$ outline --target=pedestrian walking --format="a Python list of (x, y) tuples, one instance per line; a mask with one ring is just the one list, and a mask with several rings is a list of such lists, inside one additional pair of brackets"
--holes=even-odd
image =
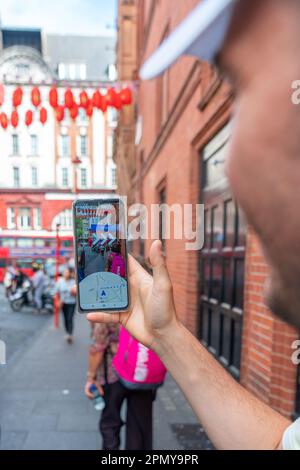
[[(36, 309), (37, 314), (41, 313), (43, 305), (43, 303), (42, 299), (45, 286), (46, 282), (46, 276), (42, 268), (39, 264), (35, 263), (33, 265), (33, 270), (34, 274), (32, 278), (32, 283), (34, 291), (34, 301)], [(23, 279), (22, 282), (23, 284)]]
[(11, 293), (12, 293), (13, 287), (13, 282), (16, 272), (15, 268), (12, 266), (8, 266), (6, 269), (4, 277), (4, 281), (3, 281), (5, 289), (5, 294), (8, 299)]
[(78, 279), (80, 283), (85, 277), (85, 259), (86, 261), (85, 251), (83, 243), (80, 243), (80, 245), (78, 249)]
[(90, 348), (88, 378), (85, 388), (86, 394), (90, 399), (94, 398), (89, 388), (94, 384), (98, 389), (100, 394), (104, 396), (105, 406), (100, 419), (99, 428), (103, 441), (103, 450), (118, 450), (120, 446), (120, 432), (124, 423), (121, 417), (121, 409), (125, 399), (127, 404), (126, 421), (126, 435), (125, 450), (152, 450), (153, 404), (156, 394), (156, 389), (163, 384), (166, 372), (165, 368), (156, 354), (138, 342), (127, 333), (125, 329), (120, 328), (119, 343), (116, 325), (96, 325), (93, 332), (93, 344)]
[(66, 333), (65, 339), (70, 345), (73, 341), (74, 319), (75, 308), (76, 306), (76, 284), (74, 276), (74, 271), (70, 268), (66, 268), (63, 273), (62, 277), (57, 283), (56, 290), (59, 296), (60, 306), (63, 314), (64, 320), (64, 325)]

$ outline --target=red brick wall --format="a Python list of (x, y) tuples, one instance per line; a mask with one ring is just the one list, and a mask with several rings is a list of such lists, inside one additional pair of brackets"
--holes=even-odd
[[(157, 125), (156, 94), (158, 89), (156, 80), (140, 83), (138, 97), (138, 113), (143, 119), (143, 129), (142, 140), (136, 151), (137, 165), (137, 174), (135, 192), (137, 201), (143, 201), (148, 205), (158, 202), (158, 188), (162, 180), (166, 181), (167, 203), (196, 204), (200, 199), (200, 179), (199, 154), (204, 145), (221, 129), (230, 117), (230, 89), (224, 84), (214, 94), (204, 110), (199, 111), (198, 106), (201, 99), (205, 96), (216, 77), (212, 69), (205, 64), (201, 64), (195, 69), (195, 60), (191, 58), (182, 58), (169, 70), (168, 87), (169, 115), (165, 125), (159, 130)], [(244, 322), (242, 353), (241, 382), (251, 391), (287, 416), (294, 411), (296, 380), (296, 369), (291, 362), (291, 344), (293, 339), (297, 338), (297, 332), (273, 317), (264, 304), (263, 295), (263, 288), (267, 273), (267, 267), (259, 250), (254, 234), (248, 232), (246, 268)], [(198, 290), (200, 282), (198, 268), (199, 252), (186, 252), (183, 241), (171, 240), (166, 243), (167, 255), (167, 262), (174, 287), (174, 292), (177, 309), (179, 315), (192, 332), (196, 333), (199, 313), (198, 298)], [(144, 42), (141, 46), (143, 62), (158, 46), (167, 27), (171, 30), (198, 1), (190, 0), (183, 2), (176, 2), (176, 9), (172, 0), (155, 1), (156, 7), (152, 12), (152, 22), (141, 27), (145, 29), (138, 36), (144, 38)], [(147, 4), (147, 22), (151, 17), (150, 7), (154, 4), (149, 0)], [(199, 82), (192, 92), (188, 92), (190, 86), (197, 81), (198, 76)], [(144, 163), (141, 168), (139, 159), (142, 151), (144, 155)], [(151, 242), (146, 241), (146, 256)], [(135, 250), (138, 251), (138, 244), (134, 243)], [(148, 37), (144, 31), (149, 31)]]
[(264, 284), (269, 273), (257, 239), (250, 229), (248, 233), (246, 264), (244, 318), (241, 382), (250, 390), (266, 402), (287, 416), (291, 415), (294, 411), (297, 367), (292, 364), (291, 357), (293, 351), (291, 347), (292, 342), (299, 337), (299, 333), (273, 316), (266, 307), (264, 301)]

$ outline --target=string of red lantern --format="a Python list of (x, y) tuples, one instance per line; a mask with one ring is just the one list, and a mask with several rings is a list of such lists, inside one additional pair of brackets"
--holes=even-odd
[[(57, 122), (62, 122), (65, 117), (65, 110), (67, 109), (72, 120), (76, 121), (79, 114), (79, 108), (84, 109), (88, 118), (92, 118), (95, 109), (101, 110), (104, 114), (110, 106), (117, 110), (121, 110), (125, 106), (131, 105), (133, 100), (132, 91), (130, 87), (126, 87), (118, 91), (111, 86), (107, 91), (104, 95), (97, 89), (90, 98), (86, 90), (82, 90), (79, 95), (79, 101), (77, 103), (72, 90), (69, 88), (65, 91), (63, 104), (59, 104), (59, 95), (57, 87), (53, 86), (49, 91), (48, 102), (54, 111)], [(7, 129), (9, 122), (15, 129), (18, 125), (20, 120), (17, 108), (21, 106), (23, 99), (23, 90), (20, 86), (13, 91), (12, 100), (13, 109), (10, 118), (10, 120), (5, 112), (0, 113), (0, 124), (3, 129)], [(48, 114), (46, 107), (42, 106), (41, 90), (37, 87), (33, 87), (31, 91), (31, 102), (35, 109), (39, 109), (39, 120), (43, 125), (47, 122)], [(25, 112), (25, 124), (28, 128), (33, 122), (34, 115), (32, 109)], [(3, 105), (5, 96), (5, 87), (0, 83), (0, 107)]]

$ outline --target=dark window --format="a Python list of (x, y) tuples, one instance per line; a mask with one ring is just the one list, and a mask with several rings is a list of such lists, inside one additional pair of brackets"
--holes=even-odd
[(239, 379), (243, 316), (244, 290), (244, 265), (246, 234), (246, 223), (242, 213), (233, 199), (228, 186), (224, 171), (226, 152), (226, 130), (224, 129), (207, 146), (204, 150), (202, 158), (202, 175), (200, 179), (202, 186), (202, 201), (205, 205), (205, 244), (200, 257), (201, 287), (199, 333), (200, 340), (215, 356), (225, 368), (229, 370), (235, 378)]
[(2, 29), (2, 40), (4, 49), (13, 46), (28, 46), (38, 50), (41, 54), (42, 50), (41, 34), (40, 30), (33, 30), (11, 29)]
[(223, 261), (223, 269), (222, 278), (223, 276), (222, 302), (227, 304), (230, 305), (232, 304), (232, 263), (231, 258), (224, 258)]
[[(165, 230), (165, 212), (163, 207), (162, 206), (159, 214), (159, 237), (162, 242), (163, 248), (165, 252), (166, 246), (166, 242), (165, 235), (166, 237)], [(159, 201), (160, 207), (167, 203), (166, 202), (166, 188), (164, 188), (159, 191)]]
[(211, 211), (211, 220), (212, 242), (212, 248), (220, 249), (223, 245), (223, 228), (222, 209), (220, 205), (213, 207)]
[(230, 200), (224, 202), (224, 207), (225, 225), (224, 230), (225, 228), (224, 239), (224, 246), (230, 247), (234, 247), (235, 242), (234, 238), (236, 234), (236, 206), (233, 200), (231, 198)]
[(13, 167), (13, 185), (15, 188), (19, 188), (20, 186), (20, 171), (18, 167)]
[(243, 309), (244, 293), (244, 259), (235, 259), (234, 264), (234, 306)]

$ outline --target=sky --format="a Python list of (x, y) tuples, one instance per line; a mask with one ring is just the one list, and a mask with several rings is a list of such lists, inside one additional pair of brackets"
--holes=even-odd
[(116, 28), (117, 0), (0, 0), (0, 12), (2, 27), (29, 27), (40, 28), (48, 33), (91, 35), (113, 34)]

